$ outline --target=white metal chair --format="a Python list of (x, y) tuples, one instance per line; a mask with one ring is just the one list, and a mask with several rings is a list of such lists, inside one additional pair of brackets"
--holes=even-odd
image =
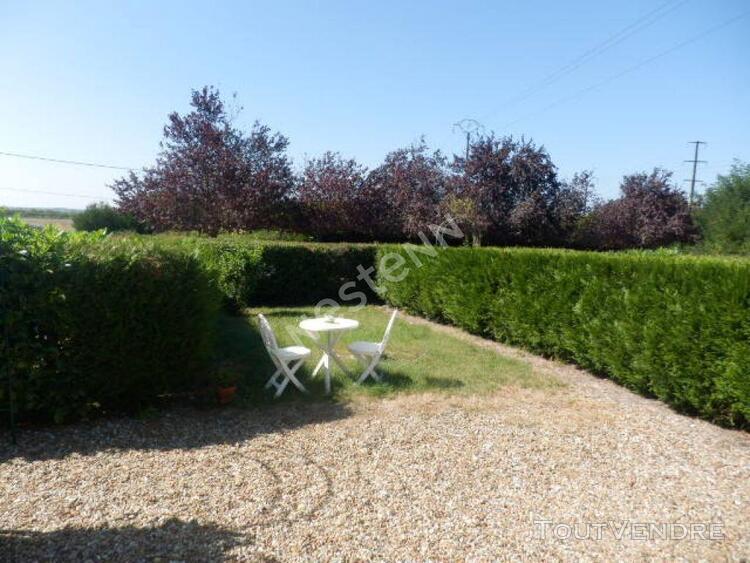
[(349, 350), (363, 365), (365, 369), (357, 381), (357, 383), (363, 383), (369, 376), (378, 381), (382, 381), (382, 376), (374, 370), (384, 352), (392, 330), (398, 311), (394, 310), (387, 325), (382, 341), (378, 342), (357, 341), (348, 345)]
[(266, 384), (265, 388), (273, 387), (277, 390), (273, 398), (278, 398), (283, 392), (290, 381), (302, 392), (307, 393), (307, 390), (294, 374), (300, 368), (306, 358), (311, 355), (311, 350), (303, 346), (291, 346), (280, 348), (277, 343), (274, 333), (268, 321), (263, 315), (258, 314), (262, 339), (270, 357), (277, 369)]

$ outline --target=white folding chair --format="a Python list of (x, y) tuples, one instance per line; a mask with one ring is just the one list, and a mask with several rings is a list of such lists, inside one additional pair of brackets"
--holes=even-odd
[(262, 339), (272, 361), (277, 369), (266, 384), (265, 388), (273, 387), (277, 390), (273, 398), (278, 398), (290, 382), (303, 392), (307, 394), (307, 390), (294, 374), (300, 368), (306, 358), (311, 355), (311, 350), (303, 346), (291, 346), (280, 348), (277, 343), (274, 333), (268, 321), (263, 315), (258, 314)]
[(381, 342), (375, 342), (357, 341), (348, 345), (349, 350), (360, 362), (366, 368), (356, 382), (361, 383), (365, 381), (367, 377), (371, 377), (377, 381), (382, 381), (382, 376), (374, 370), (384, 352), (392, 330), (398, 311), (394, 310), (387, 325), (383, 338)]

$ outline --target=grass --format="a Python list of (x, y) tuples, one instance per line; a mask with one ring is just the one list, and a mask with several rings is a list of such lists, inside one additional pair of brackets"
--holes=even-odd
[[(398, 393), (436, 391), (448, 393), (470, 393), (485, 394), (504, 386), (531, 388), (553, 387), (560, 384), (534, 372), (529, 364), (480, 347), (422, 325), (412, 324), (403, 319), (397, 319), (385, 355), (378, 369), (384, 380), (381, 384), (370, 379), (363, 385), (358, 385), (335, 365), (332, 374), (333, 398), (346, 400), (359, 396), (384, 396)], [(225, 370), (233, 371), (238, 378), (241, 402), (253, 404), (270, 401), (271, 393), (263, 390), (264, 384), (274, 370), (263, 345), (257, 328), (257, 314), (262, 312), (273, 326), (280, 346), (295, 344), (293, 332), (302, 318), (315, 316), (313, 307), (295, 307), (248, 309), (243, 316), (221, 318), (216, 361)], [(336, 348), (352, 375), (361, 373), (362, 369), (346, 349), (346, 343), (356, 340), (380, 341), (388, 319), (388, 312), (378, 307), (367, 307), (360, 310), (343, 307), (338, 316), (359, 320), (360, 328), (346, 333)], [(310, 375), (320, 356), (318, 349), (303, 336), (303, 344), (313, 350), (312, 356), (300, 370), (302, 383), (310, 390), (312, 399), (324, 397), (323, 373), (311, 380)], [(290, 385), (281, 399), (299, 398), (303, 395)]]

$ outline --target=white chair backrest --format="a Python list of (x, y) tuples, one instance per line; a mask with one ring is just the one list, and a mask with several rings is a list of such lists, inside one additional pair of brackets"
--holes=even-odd
[(394, 310), (390, 318), (388, 323), (384, 334), (383, 339), (380, 344), (381, 350), (384, 350), (386, 345), (388, 341), (398, 312), (398, 310)]
[(264, 315), (258, 314), (262, 339), (265, 346), (269, 352), (278, 350), (278, 346), (273, 330)]

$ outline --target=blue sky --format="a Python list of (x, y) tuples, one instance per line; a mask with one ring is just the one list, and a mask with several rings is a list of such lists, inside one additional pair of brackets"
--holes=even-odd
[[(450, 153), (462, 150), (462, 139), (450, 126), (462, 118), (480, 119), (487, 130), (530, 137), (547, 148), (565, 178), (580, 169), (594, 169), (600, 194), (615, 197), (622, 174), (662, 166), (673, 170), (678, 180), (689, 177), (690, 139), (708, 141), (701, 157), (710, 162), (699, 171), (705, 181), (728, 168), (733, 158), (750, 159), (750, 14), (711, 33), (718, 25), (750, 9), (747, 0), (575, 1), (349, 1), (331, 2), (0, 2), (0, 151), (136, 167), (152, 163), (168, 112), (187, 109), (190, 89), (213, 83), (228, 96), (235, 91), (244, 109), (237, 122), (246, 127), (256, 118), (289, 136), (295, 164), (330, 148), (372, 167), (389, 151), (426, 136), (428, 144)], [(110, 200), (113, 194), (105, 187), (119, 172), (0, 157), (0, 205), (82, 207), (94, 200)], [(544, 88), (535, 88), (518, 103), (507, 103), (590, 50), (625, 30), (630, 34)], [(34, 190), (60, 194), (52, 195), (11, 190)]]

